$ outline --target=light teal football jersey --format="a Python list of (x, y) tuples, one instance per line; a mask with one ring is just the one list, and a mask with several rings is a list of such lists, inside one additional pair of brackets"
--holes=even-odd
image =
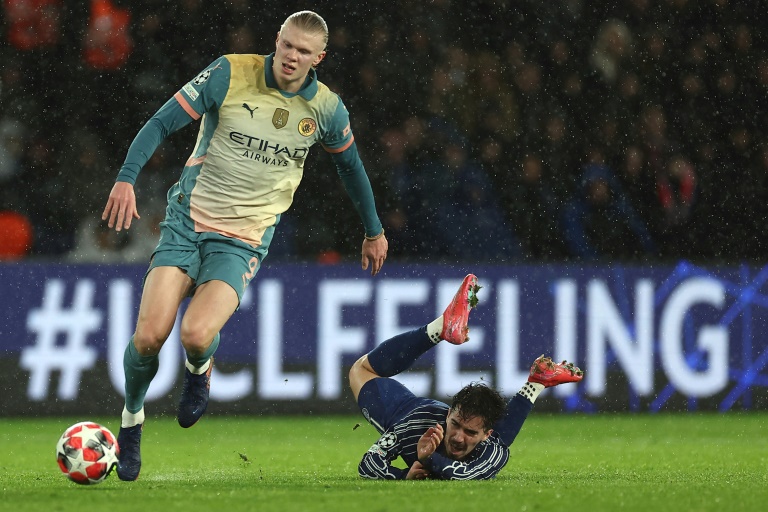
[(310, 147), (319, 141), (328, 152), (342, 152), (354, 141), (347, 111), (339, 97), (316, 79), (314, 70), (308, 78), (309, 82), (297, 94), (287, 93), (278, 89), (272, 75), (271, 56), (251, 55), (227, 55), (220, 58), (181, 89), (174, 97), (184, 110), (194, 119), (202, 118), (196, 145), (184, 168), (179, 184), (180, 192), (189, 198), (189, 213), (198, 232), (216, 232), (258, 246), (266, 229), (275, 224), (281, 214), (289, 208), (303, 175), (304, 163)]

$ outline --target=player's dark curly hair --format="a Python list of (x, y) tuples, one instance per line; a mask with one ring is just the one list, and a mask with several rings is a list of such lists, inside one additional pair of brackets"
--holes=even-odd
[(475, 417), (479, 417), (483, 419), (483, 427), (486, 432), (490, 429), (505, 415), (506, 401), (499, 392), (482, 383), (474, 382), (467, 385), (458, 392), (453, 398), (451, 406), (451, 410), (456, 410), (463, 419)]

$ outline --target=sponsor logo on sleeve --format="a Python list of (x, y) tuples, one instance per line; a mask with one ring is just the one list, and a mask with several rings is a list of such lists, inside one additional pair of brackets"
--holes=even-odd
[(374, 444), (369, 448), (368, 452), (375, 453), (373, 454), (378, 454), (379, 456), (384, 457), (386, 456), (386, 452), (380, 448), (380, 446), (376, 444)]
[(182, 89), (188, 96), (192, 101), (195, 101), (199, 96), (198, 92), (194, 89), (190, 83), (187, 83)]

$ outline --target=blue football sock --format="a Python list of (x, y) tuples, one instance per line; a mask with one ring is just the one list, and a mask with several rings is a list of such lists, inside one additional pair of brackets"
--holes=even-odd
[(368, 361), (372, 368), (379, 376), (388, 377), (398, 374), (406, 370), (422, 355), (435, 346), (428, 336), (426, 327), (422, 327), (395, 336), (385, 341), (368, 353)]
[(528, 415), (533, 408), (533, 403), (521, 393), (517, 393), (507, 404), (506, 409), (506, 415), (495, 425), (494, 429), (506, 446), (510, 446), (513, 442), (520, 431)]
[(147, 356), (141, 356), (136, 349), (133, 340), (132, 336), (124, 353), (124, 357), (123, 361), (125, 376), (125, 407), (129, 413), (137, 413), (142, 409), (147, 391), (150, 384), (157, 372), (159, 367), (159, 360), (157, 355)]

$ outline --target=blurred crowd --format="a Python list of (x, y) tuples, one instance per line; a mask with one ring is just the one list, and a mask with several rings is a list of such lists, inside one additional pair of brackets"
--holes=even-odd
[[(128, 233), (109, 232), (99, 217), (131, 140), (144, 123), (173, 94), (220, 55), (230, 53), (271, 53), (279, 25), (292, 12), (310, 7), (330, 24), (328, 55), (318, 70), (319, 78), (344, 99), (390, 243), (391, 258), (415, 262), (666, 262), (681, 259), (709, 262), (763, 262), (765, 221), (768, 203), (768, 33), (760, 27), (766, 11), (764, 0), (494, 0), (371, 1), (351, 4), (330, 1), (262, 3), (245, 0), (85, 0), (3, 0), (0, 83), (0, 246), (32, 259), (81, 262), (147, 261), (157, 238), (157, 221), (163, 217), (166, 189), (176, 181), (196, 139), (197, 122), (166, 139), (139, 177), (136, 189), (141, 218)], [(314, 147), (292, 209), (283, 218), (269, 258), (277, 261), (356, 261), (363, 229), (327, 154)]]

